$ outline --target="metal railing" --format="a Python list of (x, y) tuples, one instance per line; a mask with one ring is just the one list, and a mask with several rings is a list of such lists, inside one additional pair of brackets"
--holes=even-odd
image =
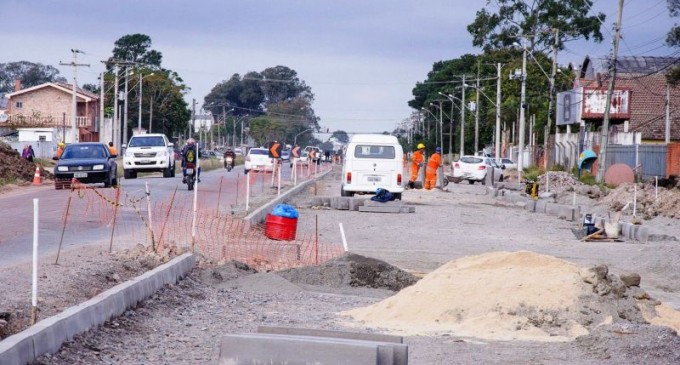
[[(19, 114), (9, 114), (7, 121), (4, 126), (12, 128), (52, 127), (64, 127), (62, 126), (71, 127), (71, 117), (69, 116), (64, 117), (44, 116), (30, 116)], [(76, 119), (76, 123), (77, 127), (89, 127), (95, 125), (95, 117), (78, 116)]]

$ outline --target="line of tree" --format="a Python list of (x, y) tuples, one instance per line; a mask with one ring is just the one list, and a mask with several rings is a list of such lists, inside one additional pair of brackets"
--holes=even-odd
[[(317, 144), (311, 133), (319, 128), (318, 119), (312, 107), (314, 96), (309, 86), (299, 78), (296, 71), (288, 67), (279, 65), (274, 67), (270, 67), (260, 72), (252, 71), (244, 75), (234, 74), (227, 80), (219, 82), (204, 99), (203, 109), (207, 110), (221, 120), (226, 119), (225, 125), (232, 125), (234, 118), (246, 118), (249, 124), (248, 135), (253, 138), (258, 146), (274, 140), (286, 143), (291, 143), (295, 140), (300, 144)], [(240, 123), (234, 125), (237, 134), (241, 134)], [(225, 133), (231, 132), (227, 127)]]

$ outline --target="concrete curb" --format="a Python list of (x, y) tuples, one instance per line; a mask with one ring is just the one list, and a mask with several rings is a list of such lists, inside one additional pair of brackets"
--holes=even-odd
[[(496, 200), (501, 200), (508, 201), (529, 211), (553, 216), (573, 222), (581, 222), (584, 216), (587, 212), (587, 207), (578, 205), (576, 206), (561, 204), (557, 204), (550, 201), (551, 199), (533, 201), (532, 199), (521, 196), (517, 194), (512, 194), (507, 191), (503, 192), (496, 191), (492, 193)], [(631, 240), (646, 242), (650, 236), (650, 232), (648, 227), (641, 226), (626, 222), (619, 222), (619, 233), (620, 237)], [(605, 217), (595, 216), (595, 224), (601, 224)]]
[(280, 203), (285, 202), (294, 195), (303, 190), (332, 171), (332, 167), (330, 170), (319, 174), (313, 179), (301, 183), (277, 197), (273, 199), (269, 202), (258, 208), (249, 214), (244, 219), (244, 221), (250, 224), (256, 224), (264, 222), (266, 215), (270, 213), (273, 210), (274, 206)]
[(145, 299), (165, 285), (171, 283), (175, 283), (195, 266), (195, 259), (192, 253), (186, 253), (158, 267), (124, 283), (118, 285), (102, 293), (83, 303), (73, 306), (54, 316), (44, 319), (27, 329), (0, 342), (0, 364), (7, 365), (22, 365), (31, 363), (44, 354), (57, 352), (63, 343), (71, 339), (76, 335), (82, 333), (124, 313), (128, 308)]

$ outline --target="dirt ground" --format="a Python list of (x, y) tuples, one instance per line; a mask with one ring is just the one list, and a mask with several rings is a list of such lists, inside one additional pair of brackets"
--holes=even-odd
[[(340, 174), (336, 171), (292, 202), (300, 210), (299, 233), (319, 232), (320, 240), (342, 244), (339, 223), (343, 225), (351, 254), (317, 267), (258, 273), (242, 264), (231, 262), (218, 266), (203, 263), (182, 282), (166, 287), (122, 316), (67, 342), (58, 353), (40, 358), (39, 364), (214, 363), (217, 359), (219, 338), (221, 334), (254, 332), (258, 325), (303, 327), (371, 332), (401, 333), (409, 347), (409, 359), (412, 364), (528, 363), (549, 364), (665, 364), (680, 363), (680, 339), (672, 328), (647, 324), (642, 311), (656, 308), (658, 312), (680, 310), (680, 228), (676, 220), (656, 214), (641, 222), (658, 235), (656, 240), (596, 243), (576, 241), (571, 231), (575, 224), (492, 201), (485, 186), (451, 183), (449, 192), (414, 190), (404, 192), (403, 202), (417, 208), (414, 214), (385, 214), (342, 211), (311, 205), (312, 195), (338, 196)], [(587, 303), (592, 311), (562, 318), (535, 305), (538, 310), (503, 314), (529, 318), (525, 325), (544, 329), (547, 334), (561, 329), (567, 319), (581, 321), (587, 332), (553, 341), (489, 338), (470, 331), (439, 330), (425, 335), (399, 331), (382, 323), (370, 324), (348, 316), (348, 312), (372, 307), (425, 283), (438, 268), (455, 266), (483, 254), (521, 251), (549, 257), (546, 261), (558, 260), (581, 270), (606, 265), (606, 275), (597, 280), (586, 296), (577, 294), (577, 303)], [(71, 265), (44, 265), (40, 280), (50, 280), (51, 291), (44, 296), (43, 317), (127, 278), (163, 261), (163, 257), (152, 257), (140, 249), (109, 255), (95, 249), (66, 252), (62, 258)], [(487, 306), (505, 286), (476, 297), (464, 290), (460, 279), (447, 286), (432, 286), (437, 301), (454, 306), (443, 311)], [(18, 303), (28, 302), (30, 290), (10, 290), (11, 286), (27, 289), (31, 283), (15, 272), (28, 272), (25, 264), (0, 272), (3, 285), (0, 313), (13, 313)], [(562, 285), (540, 280), (540, 271), (526, 272), (517, 273), (518, 283), (539, 283), (566, 301), (572, 299)], [(604, 213), (614, 210), (610, 202), (599, 202), (589, 197), (589, 193), (577, 191), (577, 204), (587, 204), (593, 212)], [(432, 309), (426, 300), (412, 303), (401, 301), (405, 311), (426, 312)], [(640, 276), (641, 283), (621, 289), (619, 278)], [(529, 293), (519, 288), (511, 292), (520, 301), (529, 302)], [(565, 189), (557, 193), (557, 200), (571, 201), (574, 193)], [(506, 272), (496, 270), (484, 280), (502, 279)], [(579, 288), (589, 288), (577, 274)], [(604, 309), (613, 311), (610, 316), (601, 315)], [(655, 306), (663, 301), (668, 307)], [(642, 299), (647, 305), (635, 304)]]
[[(8, 145), (0, 141), (0, 179), (7, 183), (15, 183), (19, 185), (33, 182), (36, 166), (36, 165), (21, 157), (20, 153), (13, 149)], [(40, 170), (40, 176), (44, 179), (52, 179), (53, 175), (41, 167)]]

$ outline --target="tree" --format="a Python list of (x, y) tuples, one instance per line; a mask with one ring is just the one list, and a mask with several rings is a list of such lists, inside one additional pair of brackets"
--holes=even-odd
[(162, 54), (158, 51), (150, 49), (152, 44), (151, 38), (147, 35), (137, 33), (124, 36), (115, 41), (112, 58), (116, 60), (122, 60), (142, 64), (148, 67), (160, 67), (162, 59)]
[(275, 120), (267, 116), (260, 116), (250, 120), (249, 134), (255, 141), (257, 145), (264, 145), (268, 142), (271, 142), (275, 140), (281, 141), (286, 131), (286, 126), (282, 123)]
[(215, 115), (221, 114), (223, 110), (235, 109), (231, 113), (232, 115), (259, 114), (262, 112), (262, 104), (264, 100), (264, 96), (257, 79), (261, 78), (258, 72), (250, 72), (242, 78), (239, 74), (233, 74), (230, 79), (221, 82), (214, 86), (210, 93), (204, 97), (204, 109), (208, 110)]
[(15, 80), (21, 80), (22, 89), (42, 84), (48, 82), (66, 82), (67, 80), (59, 75), (59, 71), (55, 67), (48, 65), (44, 65), (40, 63), (34, 63), (27, 61), (17, 61), (19, 62), (0, 63), (0, 93), (14, 92)]
[(83, 89), (97, 95), (100, 93), (100, 89), (99, 85), (87, 83), (83, 85), (82, 84), (82, 89)]
[(277, 66), (268, 68), (261, 72), (262, 78), (261, 87), (265, 97), (265, 104), (274, 104), (297, 97), (302, 97), (312, 102), (314, 98), (310, 87), (305, 84), (305, 82), (299, 79), (296, 71), (285, 66)]
[(347, 133), (345, 131), (341, 130), (336, 130), (338, 131), (334, 131), (331, 137), (335, 137), (338, 141), (339, 142), (344, 143), (348, 143), (349, 141), (349, 137)]
[[(666, 40), (666, 44), (672, 47), (680, 47), (680, 26), (676, 24), (668, 32)], [(667, 74), (667, 78), (670, 84), (677, 85), (680, 81), (680, 66), (678, 66), (670, 69), (670, 70)], [(676, 17), (680, 16), (680, 0), (667, 0), (667, 3), (670, 14), (672, 17)]]
[(559, 48), (562, 49), (564, 41), (582, 38), (594, 40), (599, 43), (604, 39), (600, 30), (606, 16), (602, 12), (595, 15), (587, 16), (593, 4), (593, 0), (544, 0), (540, 1), (508, 0), (487, 0), (487, 8), (493, 4), (497, 5), (497, 13), (491, 13), (485, 8), (477, 11), (475, 20), (466, 28), (473, 37), (473, 45), (487, 50), (510, 47), (514, 42), (519, 42), (519, 37), (526, 36), (529, 42), (529, 49), (533, 51), (538, 46), (542, 49), (548, 49), (554, 42), (553, 28), (559, 30), (560, 37)]

